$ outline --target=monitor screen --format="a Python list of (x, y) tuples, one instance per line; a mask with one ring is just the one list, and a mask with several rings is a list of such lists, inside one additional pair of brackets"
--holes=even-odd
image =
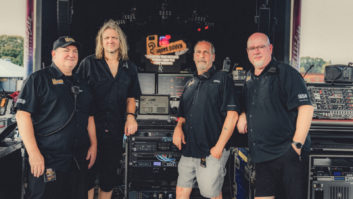
[(179, 97), (182, 95), (184, 87), (187, 81), (193, 77), (193, 75), (191, 74), (158, 74), (158, 94), (169, 95), (172, 97)]
[(153, 73), (138, 73), (138, 76), (141, 90), (142, 94), (155, 94), (155, 74)]
[(168, 115), (169, 113), (169, 96), (167, 95), (142, 95), (140, 96), (139, 105), (139, 114), (142, 115)]

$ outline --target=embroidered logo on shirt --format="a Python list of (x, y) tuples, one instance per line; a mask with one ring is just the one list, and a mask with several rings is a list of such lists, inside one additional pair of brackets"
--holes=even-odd
[(26, 100), (24, 99), (18, 98), (16, 102), (17, 103), (21, 104), (25, 104), (26, 102)]
[(193, 83), (194, 85), (194, 79), (192, 79), (187, 85), (187, 87), (190, 87)]
[(220, 80), (213, 80), (213, 83), (219, 83), (217, 84), (221, 83)]
[(304, 99), (308, 98), (307, 94), (298, 94), (298, 99)]
[(305, 94), (298, 94), (298, 100), (301, 102), (305, 102), (309, 100), (308, 97), (308, 95), (304, 93)]
[(64, 83), (63, 79), (52, 79), (53, 86), (54, 85), (61, 84), (65, 84)]

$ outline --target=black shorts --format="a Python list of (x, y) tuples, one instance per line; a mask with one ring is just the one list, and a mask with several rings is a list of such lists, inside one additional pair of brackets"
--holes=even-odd
[(290, 199), (307, 198), (308, 172), (308, 153), (302, 150), (301, 156), (300, 157), (291, 146), (288, 151), (280, 157), (273, 160), (255, 164), (256, 177), (255, 188), (255, 197), (275, 196), (276, 199)]
[(26, 190), (25, 198), (28, 199), (64, 199), (62, 198), (69, 199), (87, 199), (88, 195), (87, 194), (87, 186), (86, 181), (87, 173), (87, 169), (82, 169), (78, 170), (73, 164), (71, 171), (65, 172), (55, 171), (56, 175), (56, 180), (49, 182), (44, 183), (44, 177), (43, 175), (39, 177), (35, 177), (31, 174), (30, 167), (28, 174), (28, 187)]
[(118, 176), (117, 171), (121, 166), (120, 162), (122, 158), (123, 148), (122, 150), (123, 131), (119, 137), (113, 134), (100, 131), (100, 132), (96, 131), (101, 135), (97, 135), (98, 143), (98, 148), (96, 161), (93, 167), (88, 170), (88, 190), (95, 187), (96, 178), (98, 177), (99, 186), (102, 191), (108, 192), (112, 190), (114, 186), (118, 186), (119, 180), (122, 176)]

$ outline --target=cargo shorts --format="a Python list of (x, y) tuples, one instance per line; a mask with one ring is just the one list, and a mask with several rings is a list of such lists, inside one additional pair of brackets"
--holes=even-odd
[(206, 168), (200, 164), (202, 158), (197, 158), (181, 156), (181, 158), (178, 164), (178, 174), (179, 174), (177, 182), (177, 186), (185, 188), (193, 188), (196, 182), (197, 182), (201, 195), (208, 198), (217, 197), (221, 193), (224, 180), (224, 176), (226, 175), (226, 163), (229, 157), (230, 151), (228, 150), (224, 150), (220, 159), (215, 158), (211, 155), (206, 157)]

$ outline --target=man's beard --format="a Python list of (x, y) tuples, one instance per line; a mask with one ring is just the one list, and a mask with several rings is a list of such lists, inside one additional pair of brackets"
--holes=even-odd
[(199, 62), (197, 65), (197, 69), (201, 71), (205, 71), (207, 68), (207, 63), (205, 62)]
[(264, 61), (265, 60), (261, 60), (257, 61), (254, 61), (254, 66), (255, 68), (259, 68), (263, 67)]
[(203, 71), (207, 69), (206, 65), (202, 65), (198, 67), (199, 69)]

